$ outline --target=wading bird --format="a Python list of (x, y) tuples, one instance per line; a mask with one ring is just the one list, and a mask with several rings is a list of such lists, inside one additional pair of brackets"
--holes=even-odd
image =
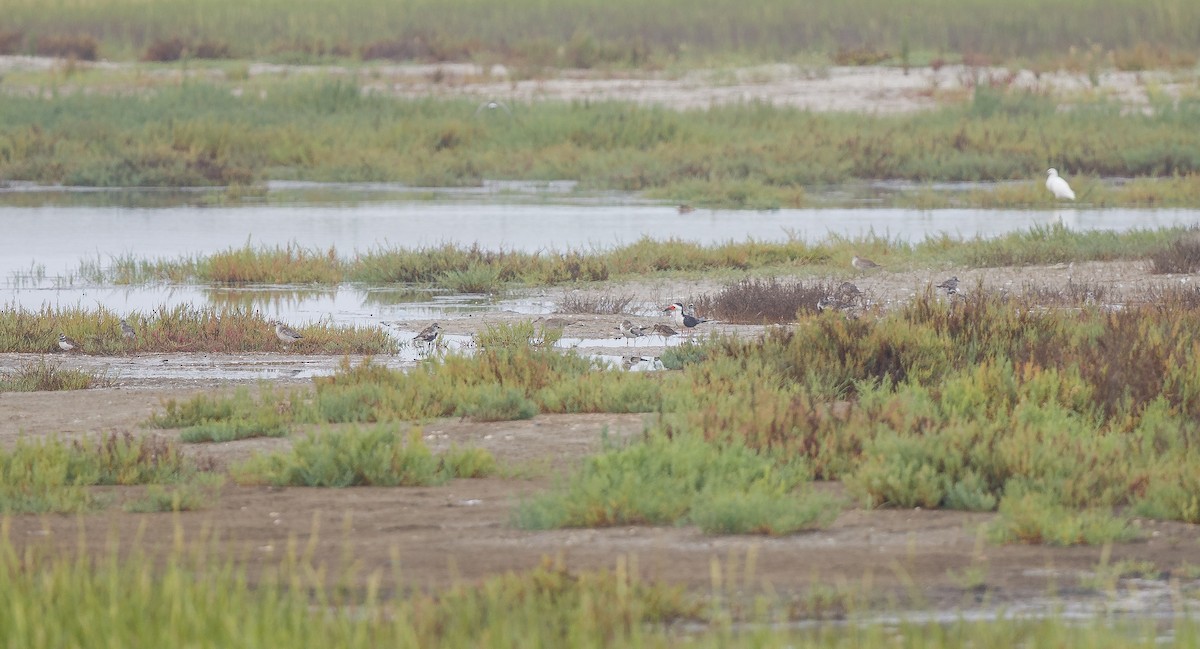
[(1076, 196), (1066, 180), (1060, 177), (1056, 169), (1052, 168), (1047, 170), (1046, 188), (1058, 199), (1075, 200)]

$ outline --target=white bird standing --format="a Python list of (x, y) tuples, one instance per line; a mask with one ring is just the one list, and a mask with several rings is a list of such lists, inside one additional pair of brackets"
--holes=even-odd
[(1055, 168), (1051, 168), (1047, 170), (1046, 188), (1058, 199), (1075, 200), (1076, 196), (1074, 192), (1065, 179), (1061, 178)]

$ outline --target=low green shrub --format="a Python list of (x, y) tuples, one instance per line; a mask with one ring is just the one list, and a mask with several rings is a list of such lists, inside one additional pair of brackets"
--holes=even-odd
[[(806, 527), (814, 527), (831, 519), (832, 501), (814, 497), (806, 491), (811, 475), (802, 461), (784, 459), (738, 445), (713, 444), (693, 435), (664, 436), (651, 434), (646, 440), (607, 450), (586, 460), (583, 467), (550, 492), (522, 502), (514, 515), (516, 525), (526, 528), (587, 527), (638, 524), (670, 524), (686, 522), (698, 513), (707, 529), (717, 530), (726, 525), (737, 532), (782, 534)], [(728, 511), (738, 497), (755, 508), (735, 520)], [(776, 517), (774, 521), (763, 520), (768, 514)]]
[(1006, 496), (1001, 499), (999, 507), (1000, 517), (988, 528), (988, 536), (992, 541), (1001, 543), (1016, 542), (1066, 546), (1082, 544), (1099, 544), (1132, 540), (1139, 536), (1137, 529), (1132, 526), (1127, 518), (1114, 515), (1110, 510), (1093, 508), (1079, 511), (1066, 508), (1047, 495), (1029, 492)]
[[(377, 426), (369, 429), (352, 428), (345, 430), (320, 432), (297, 441), (289, 451), (267, 455), (257, 455), (233, 467), (230, 471), (238, 483), (326, 487), (374, 486), (415, 486), (440, 484), (454, 477), (478, 477), (491, 469), (484, 451), (465, 452), (456, 450), (443, 457), (435, 456), (421, 439), (419, 429), (412, 429), (405, 443), (394, 427)], [(459, 475), (458, 470), (467, 471), (469, 475)]]

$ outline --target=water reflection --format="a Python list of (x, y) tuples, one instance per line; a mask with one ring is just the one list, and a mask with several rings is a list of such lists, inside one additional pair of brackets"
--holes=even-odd
[(0, 246), (0, 272), (4, 278), (40, 265), (50, 277), (78, 270), (80, 259), (109, 259), (118, 256), (153, 259), (203, 255), (247, 245), (273, 247), (291, 245), (320, 250), (334, 248), (342, 255), (381, 249), (434, 247), (447, 244), (529, 252), (609, 249), (646, 238), (657, 240), (675, 239), (705, 244), (745, 241), (780, 242), (798, 238), (814, 244), (832, 236), (853, 237), (875, 234), (899, 241), (917, 241), (944, 233), (958, 238), (991, 237), (1065, 221), (1073, 228), (1121, 231), (1183, 225), (1200, 225), (1200, 209), (1062, 209), (1055, 211), (956, 209), (935, 210), (843, 208), (768, 211), (700, 210), (684, 215), (671, 205), (623, 204), (536, 204), (469, 202), (381, 202), (354, 206), (332, 205), (184, 206), (154, 209), (96, 206), (0, 207), (0, 221), (6, 225), (5, 245)]
[(417, 289), (368, 287), (345, 285), (329, 288), (300, 289), (285, 286), (221, 287), (183, 285), (54, 287), (50, 281), (37, 286), (10, 286), (0, 290), (0, 300), (7, 307), (35, 311), (44, 307), (93, 309), (103, 307), (123, 315), (146, 314), (163, 307), (170, 309), (180, 305), (226, 307), (259, 314), (266, 318), (276, 318), (294, 325), (322, 322), (343, 325), (375, 326), (384, 323), (466, 316), (500, 311), (534, 316), (554, 313), (555, 303), (548, 299), (477, 295), (452, 295)]

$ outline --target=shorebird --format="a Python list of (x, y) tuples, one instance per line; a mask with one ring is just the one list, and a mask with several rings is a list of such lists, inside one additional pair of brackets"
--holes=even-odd
[(120, 319), (120, 328), (122, 333), (122, 337), (126, 340), (133, 340), (136, 336), (136, 330), (130, 325), (129, 325), (125, 319)]
[(677, 302), (672, 304), (665, 309), (664, 312), (671, 312), (674, 320), (677, 325), (690, 329), (698, 325), (708, 321), (699, 319), (692, 315), (686, 313), (682, 304)]
[(433, 343), (439, 334), (440, 332), (440, 325), (435, 322), (428, 326), (416, 335), (413, 339), (414, 342), (419, 342), (427, 345)]
[(1058, 199), (1075, 200), (1076, 196), (1066, 180), (1060, 177), (1056, 169), (1052, 168), (1047, 170), (1047, 179), (1045, 184), (1048, 190)]
[(268, 324), (274, 325), (276, 335), (278, 339), (286, 345), (293, 343), (303, 338), (301, 334), (277, 321), (272, 320)]
[(630, 339), (633, 339), (647, 335), (647, 331), (644, 326), (634, 325), (630, 320), (626, 319), (617, 328), (623, 337)]
[(956, 294), (959, 283), (958, 277), (954, 276), (937, 285), (936, 288), (944, 289), (948, 295), (952, 295)]
[(854, 255), (851, 262), (853, 267), (859, 270), (868, 270), (878, 268), (881, 266), (873, 261), (872, 260)]
[(562, 318), (555, 317), (545, 318), (540, 316), (533, 321), (533, 324), (540, 324), (544, 329), (553, 330), (561, 330), (570, 325), (574, 324), (576, 321), (568, 321)]
[(60, 332), (58, 339), (58, 345), (62, 351), (68, 352), (79, 348), (79, 344), (77, 342)]
[(681, 204), (677, 206), (677, 210), (679, 214), (687, 214), (695, 211), (695, 208), (693, 206), (686, 204)]
[(664, 337), (668, 337), (678, 335), (678, 331), (662, 323), (656, 323), (652, 328), (651, 333), (655, 335), (659, 335)]
[(839, 285), (835, 294), (844, 300), (854, 300), (862, 297), (862, 293), (856, 285), (847, 281)]

